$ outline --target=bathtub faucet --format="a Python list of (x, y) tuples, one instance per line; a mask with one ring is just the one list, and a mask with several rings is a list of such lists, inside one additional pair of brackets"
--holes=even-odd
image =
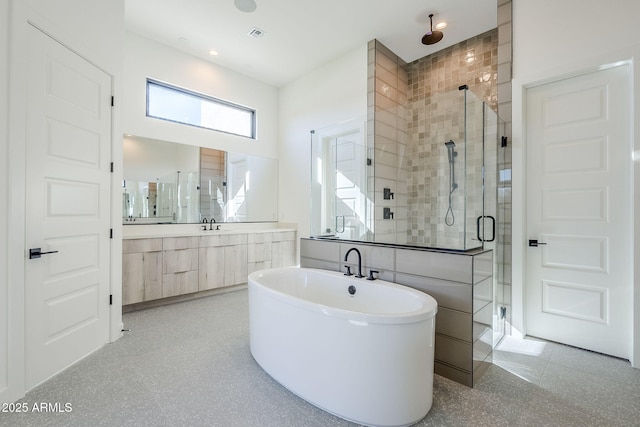
[(345, 255), (344, 261), (346, 262), (348, 259), (349, 254), (353, 251), (355, 251), (358, 257), (358, 272), (356, 276), (354, 277), (360, 278), (364, 277), (362, 274), (362, 261), (361, 254), (358, 249), (354, 247), (354, 248), (349, 249)]

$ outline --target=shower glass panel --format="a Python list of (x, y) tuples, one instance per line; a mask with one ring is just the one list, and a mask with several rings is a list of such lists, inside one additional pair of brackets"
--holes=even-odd
[(488, 221), (483, 213), (484, 205), (483, 191), (484, 132), (484, 122), (485, 104), (467, 89), (462, 89), (432, 96), (409, 104), (409, 116), (415, 119), (409, 124), (408, 169), (407, 192), (408, 196), (407, 241), (401, 243), (436, 248), (459, 250), (467, 250), (483, 247), (483, 239), (492, 237), (482, 233)]
[(369, 204), (367, 193), (367, 182), (368, 164), (365, 137), (365, 119), (358, 119), (327, 128), (311, 131), (312, 171), (311, 191), (312, 195), (311, 224), (311, 235), (317, 237), (331, 237), (349, 240), (367, 240), (370, 233), (367, 223)]
[(496, 113), (464, 86), (460, 89), (411, 102), (404, 106), (375, 112), (375, 117), (368, 122), (361, 119), (311, 131), (311, 236), (464, 251), (481, 248), (492, 248), (496, 245), (497, 187), (497, 153), (499, 136), (503, 134)]

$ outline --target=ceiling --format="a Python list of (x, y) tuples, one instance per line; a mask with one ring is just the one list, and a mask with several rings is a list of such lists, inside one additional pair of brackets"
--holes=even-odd
[[(234, 0), (125, 0), (125, 13), (127, 30), (249, 76), (274, 86), (280, 87), (362, 45), (376, 38), (408, 63), (496, 27), (497, 15), (496, 0), (255, 0), (258, 9), (251, 13), (240, 12), (234, 5)], [(434, 24), (445, 20), (448, 25), (443, 31), (444, 39), (435, 45), (425, 46), (420, 40), (429, 28), (429, 13), (434, 13)], [(264, 32), (263, 38), (254, 38), (247, 34), (255, 27)], [(218, 50), (219, 56), (212, 56), (207, 52), (212, 49)]]

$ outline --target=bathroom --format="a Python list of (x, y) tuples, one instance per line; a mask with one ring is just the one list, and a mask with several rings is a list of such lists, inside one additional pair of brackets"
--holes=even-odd
[[(233, 95), (228, 87), (219, 92), (221, 97), (258, 108), (266, 114), (265, 121), (282, 123), (278, 131), (263, 125), (259, 130), (266, 143), (250, 147), (246, 143), (229, 139), (220, 142), (217, 148), (227, 151), (251, 151), (264, 157), (279, 158), (278, 221), (287, 224), (297, 224), (299, 237), (308, 232), (308, 204), (299, 201), (308, 199), (307, 161), (308, 157), (308, 131), (354, 117), (366, 110), (367, 82), (361, 77), (366, 74), (367, 48), (363, 46), (346, 53), (340, 59), (310, 73), (295, 84), (281, 88), (276, 99), (276, 89), (227, 73), (228, 70), (214, 70), (229, 81), (242, 80), (243, 89)], [(180, 83), (186, 87), (190, 86), (188, 81), (177, 82), (184, 56), (160, 45), (150, 43), (130, 33), (126, 37), (125, 62), (135, 76), (129, 78), (125, 67), (120, 80), (116, 79), (116, 105), (123, 113), (116, 125), (120, 131), (157, 139), (189, 139), (190, 144), (201, 146), (210, 145), (200, 133), (188, 131), (178, 136), (168, 127), (153, 129), (137, 121), (131, 110), (140, 111), (144, 104), (144, 95), (137, 101), (138, 105), (118, 104), (119, 94), (141, 94), (140, 83), (134, 88), (135, 80), (150, 73), (138, 70), (144, 61), (151, 68), (163, 71), (166, 81)], [(519, 54), (513, 56), (522, 62), (514, 62), (514, 77), (519, 73), (519, 87), (536, 80), (551, 77), (551, 70), (535, 60), (541, 57), (535, 52), (538, 47), (515, 37)], [(20, 197), (14, 195), (13, 203), (4, 204), (12, 207), (8, 215), (17, 229), (26, 228), (24, 216), (19, 210)], [(524, 8), (519, 10), (517, 16), (522, 24), (521, 29), (514, 27), (515, 34), (532, 34), (535, 20), (526, 16), (533, 12)], [(334, 87), (336, 96), (328, 100), (326, 87), (321, 82), (334, 75), (341, 84)], [(8, 256), (3, 262), (3, 271), (10, 271), (8, 265), (22, 265), (22, 257)], [(607, 48), (596, 46), (597, 52), (605, 63), (617, 58), (607, 52)], [(21, 273), (12, 272), (11, 281), (4, 279), (3, 286), (20, 282)], [(3, 231), (3, 241), (17, 241), (15, 231)], [(120, 254), (113, 254), (113, 275), (118, 276)], [(150, 52), (167, 54), (169, 60), (156, 62)], [(592, 65), (587, 58), (593, 57), (594, 52), (585, 52), (580, 66)], [(565, 71), (576, 64), (560, 61), (555, 67)], [(208, 75), (214, 71), (201, 67), (194, 74)], [(119, 239), (123, 233), (117, 224), (114, 228), (114, 239)], [(629, 41), (613, 39), (622, 49), (629, 45)], [(44, 18), (38, 13), (33, 20), (47, 23), (51, 18)], [(514, 288), (513, 292), (516, 302), (522, 293), (521, 288)], [(96, 58), (111, 60), (107, 49)], [(123, 327), (116, 322), (111, 328), (113, 335)], [(513, 237), (514, 243), (523, 241), (522, 232)], [(19, 162), (7, 166), (7, 170), (14, 170), (20, 166)], [(124, 38), (120, 36), (112, 42), (116, 47)], [(308, 99), (319, 99), (315, 105), (309, 106)], [(64, 27), (65, 18), (52, 27)], [(522, 102), (521, 95), (515, 92), (515, 101)], [(102, 10), (104, 16), (113, 16), (112, 12)], [(516, 125), (521, 126), (521, 118), (515, 117)], [(521, 220), (514, 217), (514, 229)], [(515, 113), (521, 111), (517, 104), (513, 106)], [(117, 303), (121, 295), (113, 293)], [(515, 254), (522, 251), (516, 244)], [(522, 310), (512, 313), (520, 317)], [(515, 324), (522, 323), (521, 319), (514, 319)], [(514, 171), (514, 178), (523, 171)], [(18, 185), (4, 188), (22, 188)], [(72, 37), (62, 35), (66, 41)], [(513, 145), (520, 143), (516, 137)], [(503, 270), (510, 270), (508, 263)], [(515, 153), (515, 159), (523, 160)], [(83, 47), (78, 50), (92, 51)]]

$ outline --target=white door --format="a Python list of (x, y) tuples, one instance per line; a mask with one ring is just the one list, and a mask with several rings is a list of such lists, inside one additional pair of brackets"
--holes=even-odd
[(30, 43), (27, 98), (26, 237), (27, 248), (41, 248), (41, 252), (55, 252), (27, 259), (25, 276), (26, 346), (26, 386), (30, 389), (100, 347), (107, 342), (109, 321), (110, 221), (111, 78), (93, 65), (36, 29), (29, 27)]
[(630, 133), (631, 93), (629, 64), (611, 68), (527, 89), (527, 174), (527, 239), (538, 240), (538, 247), (531, 241), (527, 249), (525, 294), (527, 334), (624, 358), (630, 358), (632, 288), (631, 151)]
[(366, 163), (366, 149), (357, 142), (361, 137), (359, 133), (354, 133), (336, 137), (331, 148), (335, 155), (335, 199), (336, 235), (342, 238), (359, 240), (365, 238), (365, 213), (366, 205), (365, 201)]

